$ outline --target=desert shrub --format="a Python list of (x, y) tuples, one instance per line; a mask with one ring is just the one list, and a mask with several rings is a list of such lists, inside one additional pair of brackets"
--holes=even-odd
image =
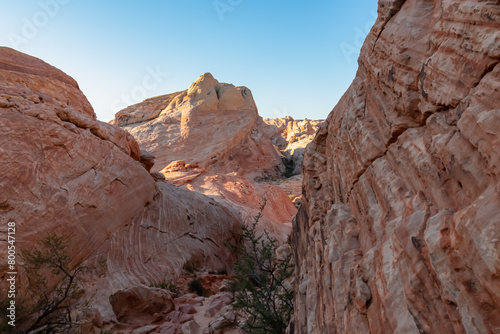
[(292, 276), (294, 269), (291, 254), (287, 254), (285, 258), (278, 260), (275, 256), (277, 247), (276, 242), (267, 232), (259, 235), (256, 230), (258, 222), (262, 216), (262, 212), (265, 206), (265, 202), (252, 224), (243, 226), (242, 237), (244, 241), (243, 245), (238, 248), (239, 258), (235, 264), (234, 271), (235, 280), (231, 284), (230, 289), (234, 293), (235, 301), (233, 306), (245, 321), (240, 327), (247, 333), (273, 333), (278, 334), (285, 333), (293, 310), (293, 288), (285, 281)]
[(164, 278), (161, 282), (157, 283), (150, 284), (149, 287), (157, 288), (167, 290), (171, 292), (176, 296), (180, 295), (179, 294), (179, 288), (175, 284), (170, 281), (171, 282), (166, 282)]
[(205, 292), (205, 289), (203, 285), (199, 279), (194, 279), (188, 283), (188, 288), (190, 292), (195, 293), (199, 296), (203, 296)]
[[(24, 262), (24, 266), (29, 285), (25, 294), (31, 302), (25, 306), (29, 311), (30, 317), (21, 321), (25, 322), (26, 332), (40, 330), (44, 333), (68, 333), (75, 324), (72, 314), (73, 310), (78, 306), (82, 308), (87, 307), (78, 303), (84, 292), (80, 285), (83, 268), (80, 264), (71, 270), (70, 265), (70, 259), (67, 253), (70, 238), (49, 233), (36, 248), (30, 251), (23, 250), (20, 255)], [(55, 282), (55, 285), (48, 282)]]
[(295, 175), (294, 173), (295, 165), (293, 159), (293, 157), (290, 157), (290, 159), (284, 158), (282, 158), (282, 161), (285, 167), (285, 171), (281, 175), (285, 178), (290, 178)]

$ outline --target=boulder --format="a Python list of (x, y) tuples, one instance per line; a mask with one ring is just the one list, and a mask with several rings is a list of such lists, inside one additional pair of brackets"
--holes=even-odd
[(118, 321), (130, 324), (136, 324), (140, 325), (145, 323), (158, 321), (160, 317), (169, 313), (175, 309), (173, 298), (171, 293), (161, 289), (151, 288), (144, 286), (138, 286), (115, 292), (108, 298)]

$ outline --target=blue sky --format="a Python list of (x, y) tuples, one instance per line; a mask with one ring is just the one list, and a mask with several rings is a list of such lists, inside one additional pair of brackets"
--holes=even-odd
[(136, 0), (107, 1), (87, 0), (38, 0), (12, 1), (0, 0), (2, 19), (0, 23), (0, 45), (7, 46), (40, 58), (62, 70), (77, 80), (82, 90), (92, 104), (100, 120), (109, 121), (119, 109), (147, 98), (185, 89), (203, 73), (210, 72), (220, 81), (251, 88), (262, 117), (281, 117), (289, 115), (295, 118), (324, 119), (351, 83), (357, 68), (357, 54), (365, 37), (376, 18), (377, 0), (329, 1), (193, 0), (140, 1)]

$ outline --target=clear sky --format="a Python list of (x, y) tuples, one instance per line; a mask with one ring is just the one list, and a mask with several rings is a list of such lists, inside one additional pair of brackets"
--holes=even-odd
[(254, 0), (107, 0), (31, 0), (15, 1), (0, 0), (1, 15), (0, 26), (0, 45), (8, 46), (37, 57), (64, 71), (75, 79), (93, 106), (100, 121), (110, 121), (118, 110), (149, 97), (184, 90), (203, 73), (210, 72), (220, 81), (250, 88), (262, 117), (281, 117), (289, 115), (295, 118), (324, 119), (351, 83), (357, 68), (357, 58), (361, 44), (376, 18), (377, 0), (336, 1)]

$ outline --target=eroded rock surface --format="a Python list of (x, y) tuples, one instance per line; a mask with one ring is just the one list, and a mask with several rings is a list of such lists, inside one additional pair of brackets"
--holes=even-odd
[[(96, 306), (106, 321), (114, 317), (108, 297), (117, 291), (140, 285), (175, 279), (180, 274), (185, 263), (217, 270), (225, 268), (233, 261), (224, 246), (224, 241), (233, 237), (233, 232), (239, 230), (240, 222), (225, 208), (206, 196), (178, 188), (165, 182), (157, 182), (146, 169), (152, 167), (153, 159), (151, 155), (141, 153), (137, 143), (130, 134), (116, 126), (97, 121), (90, 105), (73, 80), (62, 72), (38, 59), (7, 48), (0, 48), (0, 190), (0, 220), (5, 223), (11, 221), (16, 223), (17, 250), (30, 249), (51, 232), (70, 237), (71, 242), (68, 251), (72, 266), (82, 263), (86, 267), (84, 284), (89, 296), (93, 296), (92, 304)], [(0, 256), (7, 259), (7, 239), (0, 241)], [(17, 282), (19, 291), (28, 283), (21, 273)], [(0, 272), (7, 273), (7, 261), (0, 263)], [(0, 282), (3, 288), (7, 283), (5, 274)], [(20, 260), (17, 269), (22, 272)]]
[(277, 239), (284, 241), (289, 233), (291, 220), (297, 210), (288, 195), (275, 185), (255, 182), (260, 179), (280, 179), (285, 169), (282, 160), (282, 156), (271, 140), (271, 129), (258, 114), (250, 89), (218, 82), (210, 73), (205, 73), (196, 80), (187, 91), (152, 98), (118, 112), (112, 123), (120, 126), (130, 132), (138, 141), (142, 149), (152, 153), (155, 157), (155, 164), (151, 170), (162, 173), (168, 181), (180, 187), (207, 195), (233, 212), (242, 222), (250, 223), (259, 212), (262, 205), (267, 200), (267, 206), (258, 228), (267, 229)]
[(305, 197), (294, 227), (298, 288), (295, 305), (295, 333), (347, 333), (498, 333), (500, 329), (500, 191), (499, 173), (500, 143), (500, 7), (497, 1), (407, 1), (379, 1), (378, 18), (362, 48), (356, 78), (321, 128), (314, 141), (307, 147), (304, 161), (304, 179)]
[(154, 172), (162, 170), (174, 161), (184, 160), (186, 163), (224, 172), (230, 170), (249, 177), (260, 175), (264, 171), (275, 174), (279, 173), (282, 168), (281, 160), (270, 140), (263, 135), (262, 125), (265, 125), (259, 115), (250, 90), (245, 87), (236, 87), (230, 84), (220, 83), (209, 73), (205, 73), (196, 80), (188, 90), (149, 99), (118, 112), (112, 122), (130, 132), (144, 149), (156, 155)]
[(129, 324), (135, 325), (141, 325), (144, 323), (151, 323), (156, 322), (169, 313), (173, 311), (175, 307), (172, 293), (162, 289), (151, 288), (144, 286), (138, 286), (117, 291), (108, 298), (118, 321)]
[(266, 134), (281, 152), (285, 170), (282, 178), (263, 178), (259, 179), (260, 182), (277, 186), (285, 192), (293, 201), (296, 206), (300, 206), (302, 194), (302, 186), (303, 180), (302, 171), (303, 159), (306, 146), (313, 140), (319, 128), (323, 123), (323, 120), (294, 120), (290, 115), (283, 118), (263, 119), (268, 126), (266, 129)]
[[(186, 293), (174, 298), (172, 292), (162, 289), (140, 286), (118, 291), (110, 297), (110, 301), (116, 314), (117, 321), (109, 322), (96, 326), (88, 320), (86, 324), (90, 332), (108, 331), (126, 334), (144, 333), (177, 334), (181, 333), (202, 334), (240, 334), (244, 332), (234, 325), (243, 321), (231, 305), (234, 301), (232, 293), (225, 291), (228, 283), (227, 276), (209, 275), (199, 272), (195, 274), (203, 276), (200, 280), (205, 289), (205, 293), (210, 296), (200, 296), (195, 293)], [(179, 286), (181, 291), (187, 288)], [(194, 279), (192, 275), (190, 280)]]
[(264, 121), (269, 127), (271, 140), (279, 149), (283, 154), (287, 162), (288, 175), (297, 175), (302, 173), (302, 164), (305, 148), (314, 138), (316, 133), (323, 122), (323, 120), (310, 120), (306, 119), (302, 120), (294, 120), (291, 116), (287, 116), (283, 118), (264, 119)]

